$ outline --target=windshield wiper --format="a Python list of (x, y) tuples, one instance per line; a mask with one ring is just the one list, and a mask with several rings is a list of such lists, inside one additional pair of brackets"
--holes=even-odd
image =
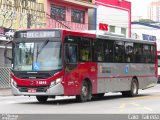
[[(48, 44), (49, 40), (48, 40), (44, 41), (44, 42), (41, 46), (39, 50), (37, 49), (38, 54), (40, 54), (44, 47)], [(38, 47), (39, 49), (39, 45), (38, 43)]]
[(48, 40), (44, 41), (44, 42), (39, 49), (39, 44), (38, 42), (37, 49), (36, 61), (37, 63), (38, 56), (46, 45), (48, 44), (49, 40)]

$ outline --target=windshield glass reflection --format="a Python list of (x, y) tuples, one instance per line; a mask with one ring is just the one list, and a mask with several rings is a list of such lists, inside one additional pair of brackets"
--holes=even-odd
[(37, 71), (50, 70), (54, 70), (61, 69), (62, 67), (61, 50), (61, 43), (59, 42), (53, 42), (45, 41), (43, 42), (39, 42), (21, 43), (16, 43), (15, 45), (14, 52), (15, 56), (14, 63), (14, 70), (29, 71)]

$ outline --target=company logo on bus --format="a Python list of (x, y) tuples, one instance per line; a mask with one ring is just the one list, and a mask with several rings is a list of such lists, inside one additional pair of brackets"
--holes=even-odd
[(34, 81), (32, 81), (31, 80), (30, 85), (34, 85)]

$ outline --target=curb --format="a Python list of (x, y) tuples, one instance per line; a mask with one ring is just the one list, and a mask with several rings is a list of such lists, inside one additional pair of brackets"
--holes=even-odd
[(13, 96), (10, 88), (0, 88), (0, 96)]

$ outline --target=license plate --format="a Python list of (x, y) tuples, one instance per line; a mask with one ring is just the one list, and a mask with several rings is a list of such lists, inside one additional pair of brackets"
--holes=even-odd
[(35, 88), (33, 89), (34, 88), (29, 88), (28, 91), (30, 93), (36, 93), (36, 89)]

